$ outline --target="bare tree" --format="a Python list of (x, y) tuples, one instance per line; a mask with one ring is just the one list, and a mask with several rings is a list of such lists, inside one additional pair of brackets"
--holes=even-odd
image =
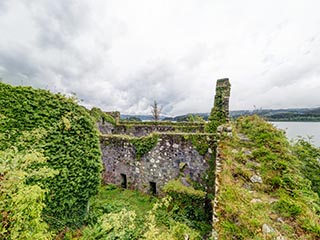
[(158, 106), (157, 101), (154, 101), (154, 104), (151, 106), (152, 110), (151, 108), (151, 113), (153, 117), (153, 118), (155, 121), (159, 121), (160, 119), (161, 107)]

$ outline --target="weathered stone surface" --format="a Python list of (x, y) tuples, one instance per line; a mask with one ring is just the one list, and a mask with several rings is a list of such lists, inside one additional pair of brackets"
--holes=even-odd
[(226, 132), (232, 132), (232, 126), (228, 126), (227, 128), (226, 126)]
[(240, 139), (240, 141), (245, 142), (249, 142), (250, 140), (246, 135), (239, 133), (238, 136)]
[(276, 220), (277, 222), (284, 223), (284, 220), (280, 217), (279, 216)]
[(286, 240), (286, 238), (281, 235), (279, 236), (278, 236), (274, 239), (279, 240)]
[(245, 149), (244, 152), (245, 155), (251, 155), (252, 153), (252, 151), (247, 149)]
[(262, 203), (262, 200), (260, 199), (255, 198), (251, 200), (250, 203)]
[(256, 183), (263, 183), (262, 178), (258, 175), (254, 175), (250, 178), (251, 182)]
[(217, 127), (217, 132), (222, 132), (223, 130), (223, 126), (222, 125)]
[(239, 153), (240, 152), (236, 149), (232, 149), (232, 153), (235, 154)]
[[(161, 189), (169, 180), (178, 178), (181, 174), (197, 182), (202, 183), (202, 178), (209, 166), (208, 162), (212, 155), (208, 152), (203, 156), (197, 151), (190, 140), (186, 139), (184, 134), (160, 134), (156, 146), (151, 150), (139, 159), (136, 159), (135, 148), (126, 137), (122, 138), (110, 135), (101, 137), (102, 158), (105, 170), (104, 173), (104, 182), (111, 183), (121, 186), (122, 175), (126, 175), (127, 183), (128, 188), (135, 189), (148, 193), (150, 189), (150, 182), (156, 183), (157, 192), (161, 194)], [(214, 137), (214, 135), (209, 135), (209, 137)]]
[(265, 234), (268, 234), (276, 232), (275, 231), (272, 227), (266, 224), (263, 224), (262, 228), (262, 232)]

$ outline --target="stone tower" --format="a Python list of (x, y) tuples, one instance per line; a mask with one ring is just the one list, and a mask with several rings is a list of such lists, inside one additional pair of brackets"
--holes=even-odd
[(229, 102), (231, 85), (228, 78), (224, 78), (222, 79), (218, 79), (216, 83), (216, 92), (214, 104), (214, 108), (217, 108), (217, 110), (222, 111), (224, 114), (227, 121), (229, 118)]
[(229, 119), (229, 102), (231, 85), (228, 78), (224, 78), (222, 79), (218, 79), (216, 85), (216, 90), (214, 102), (214, 105), (211, 111), (209, 118), (209, 122), (207, 126), (207, 132), (211, 132), (214, 133), (219, 125), (226, 123)]

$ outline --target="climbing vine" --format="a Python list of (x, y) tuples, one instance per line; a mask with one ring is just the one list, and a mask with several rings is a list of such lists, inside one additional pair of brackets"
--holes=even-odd
[(108, 122), (114, 125), (116, 124), (116, 120), (111, 116), (108, 114), (107, 114), (104, 112), (99, 108), (94, 107), (90, 110), (90, 114), (92, 118), (93, 118), (95, 122), (97, 122), (102, 120), (103, 121)]
[[(42, 212), (42, 217), (49, 223), (50, 227), (58, 229), (67, 226), (80, 226), (86, 214), (86, 208), (88, 200), (91, 196), (95, 194), (100, 183), (101, 161), (101, 154), (99, 144), (98, 133), (94, 126), (92, 119), (84, 108), (77, 105), (74, 101), (59, 94), (53, 94), (48, 91), (42, 90), (37, 90), (30, 87), (14, 87), (0, 82), (0, 150), (5, 151), (15, 145), (20, 152), (30, 148), (38, 152), (42, 152), (47, 161), (44, 165), (59, 172), (60, 173), (49, 179), (40, 179), (41, 185), (48, 190), (45, 195), (45, 206)], [(38, 138), (30, 138), (22, 134), (27, 131), (42, 135)], [(25, 141), (19, 141), (20, 137), (25, 137)]]
[(184, 139), (186, 140), (190, 140), (195, 148), (199, 153), (199, 154), (203, 156), (208, 152), (209, 148), (212, 150), (211, 146), (214, 142), (215, 140), (215, 136), (211, 136), (206, 134), (187, 134), (189, 135), (184, 135)]
[(210, 115), (208, 119), (209, 121), (207, 125), (206, 126), (206, 131), (209, 132), (214, 133), (219, 125), (226, 123), (228, 115), (228, 114), (225, 107), (226, 102), (226, 98), (228, 98), (230, 94), (230, 84), (224, 79), (220, 80), (218, 80), (217, 85), (215, 97), (214, 106), (211, 111)]
[(132, 138), (130, 139), (130, 143), (132, 143), (135, 148), (136, 154), (136, 158), (139, 159), (155, 147), (158, 141), (158, 135), (156, 134), (152, 134), (147, 136), (138, 138)]

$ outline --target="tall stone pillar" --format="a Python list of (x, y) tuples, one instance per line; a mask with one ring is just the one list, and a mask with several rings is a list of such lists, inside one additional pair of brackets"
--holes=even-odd
[(230, 95), (231, 85), (228, 78), (224, 78), (222, 79), (218, 79), (216, 83), (216, 92), (214, 104), (214, 108), (215, 108), (219, 111), (221, 111), (226, 119), (227, 121), (229, 118), (229, 101)]
[(230, 95), (231, 85), (228, 78), (224, 78), (222, 79), (218, 79), (216, 83), (216, 90), (214, 102), (214, 105), (211, 111), (209, 118), (209, 122), (207, 126), (207, 132), (215, 132), (217, 127), (222, 124), (226, 123), (229, 119), (229, 101)]

